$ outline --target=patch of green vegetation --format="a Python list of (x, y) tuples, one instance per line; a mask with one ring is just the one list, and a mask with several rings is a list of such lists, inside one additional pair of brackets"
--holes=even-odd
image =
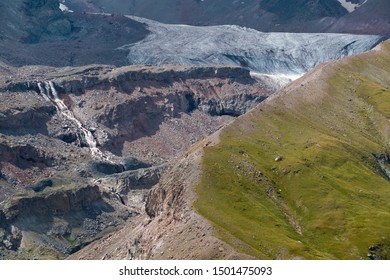
[(76, 245), (77, 241), (78, 240), (74, 238), (70, 235), (67, 235), (63, 236), (63, 239), (72, 246), (75, 245)]
[[(222, 132), (219, 145), (206, 148), (202, 165), (202, 177), (195, 190), (198, 196), (195, 206), (198, 212), (212, 222), (217, 236), (240, 251), (261, 259), (292, 258), (321, 259), (366, 259), (369, 248), (390, 236), (390, 183), (382, 174), (374, 155), (388, 153), (388, 126), (390, 115), (390, 47), (388, 42), (381, 50), (346, 59), (323, 68), (317, 80), (309, 80), (301, 86), (291, 89), (288, 94), (280, 95), (237, 121)], [(387, 256), (387, 247), (383, 246), (383, 256)], [(282, 155), (282, 160), (274, 161), (278, 155)]]

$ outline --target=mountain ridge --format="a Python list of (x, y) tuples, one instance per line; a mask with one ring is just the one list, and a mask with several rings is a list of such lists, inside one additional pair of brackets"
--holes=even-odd
[(116, 13), (137, 16), (151, 19), (166, 23), (177, 24), (186, 24), (203, 26), (231, 24), (248, 27), (267, 32), (311, 32), (316, 33), (323, 32), (390, 35), (390, 26), (388, 12), (389, 8), (389, 2), (385, 0), (378, 0), (358, 1), (343, 1), (347, 3), (361, 4), (355, 10), (349, 11), (341, 5), (340, 1), (334, 0), (328, 1), (318, 0), (314, 1), (302, 0), (292, 2), (287, 0), (253, 0), (241, 1), (211, 0), (203, 1), (187, 0), (181, 1), (165, 0), (157, 2), (150, 0), (135, 0), (130, 3), (124, 0), (114, 2), (106, 0), (94, 0), (90, 1), (78, 0), (66, 0), (65, 3), (75, 11)]

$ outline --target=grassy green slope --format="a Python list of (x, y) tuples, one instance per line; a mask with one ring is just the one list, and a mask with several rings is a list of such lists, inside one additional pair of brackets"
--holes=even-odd
[[(280, 258), (333, 259), (366, 259), (370, 246), (382, 244), (378, 254), (385, 258), (390, 257), (385, 249), (390, 245), (390, 183), (385, 177), (374, 155), (389, 153), (390, 83), (390, 42), (386, 42), (378, 50), (325, 65), (316, 69), (223, 130), (219, 144), (206, 148), (203, 160), (201, 181), (196, 188), (198, 199), (195, 203), (196, 210), (214, 224), (216, 235), (241, 251), (259, 258), (271, 259)], [(282, 161), (274, 161), (278, 155), (283, 155)]]

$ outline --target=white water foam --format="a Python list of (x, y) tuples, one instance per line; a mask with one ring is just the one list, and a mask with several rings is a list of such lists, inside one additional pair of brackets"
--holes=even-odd
[(59, 112), (67, 119), (76, 124), (76, 125), (80, 130), (83, 135), (87, 145), (90, 149), (92, 156), (110, 161), (110, 159), (97, 147), (97, 143), (92, 133), (87, 129), (83, 125), (74, 115), (73, 113), (59, 97), (57, 90), (56, 90), (53, 81), (44, 82), (44, 87), (41, 82), (37, 84), (41, 95), (44, 99), (53, 102)]

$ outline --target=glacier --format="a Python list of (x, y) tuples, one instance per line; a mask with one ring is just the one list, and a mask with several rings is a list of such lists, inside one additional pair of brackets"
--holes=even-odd
[(153, 65), (172, 64), (217, 65), (241, 66), (254, 72), (272, 75), (302, 75), (320, 63), (338, 59), (347, 56), (361, 53), (371, 49), (386, 38), (382, 36), (372, 35), (339, 34), (325, 33), (265, 33), (253, 29), (231, 25), (213, 26), (195, 26), (172, 24), (165, 24), (150, 20), (133, 16), (127, 16), (132, 19), (145, 24), (150, 33), (144, 40), (129, 45), (125, 45), (119, 48), (128, 52), (127, 59), (129, 64), (149, 64)]

